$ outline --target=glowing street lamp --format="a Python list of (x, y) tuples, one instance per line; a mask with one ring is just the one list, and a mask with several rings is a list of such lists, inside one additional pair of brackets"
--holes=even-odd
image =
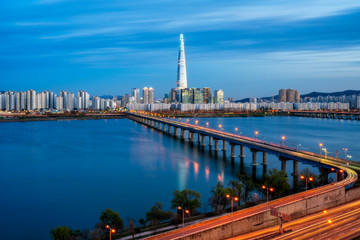
[(286, 140), (285, 136), (282, 136), (281, 138), (284, 144), (284, 148), (286, 149), (286, 145), (285, 138)]
[(267, 208), (268, 206), (268, 201), (269, 191), (272, 192), (274, 191), (274, 188), (268, 187), (267, 187), (264, 185), (262, 185), (262, 189), (266, 190), (265, 189), (267, 190)]
[(197, 125), (198, 124), (198, 120), (195, 120), (195, 124)]
[(109, 229), (109, 239), (111, 240), (111, 235), (116, 232), (116, 230), (112, 228), (108, 225), (106, 225), (106, 228)]
[(233, 201), (237, 201), (236, 202), (240, 199), (239, 198), (235, 196), (235, 197), (230, 196), (230, 194), (226, 194), (226, 198), (229, 199), (231, 199), (231, 211), (233, 215)]
[(343, 149), (345, 153), (345, 161), (347, 157), (347, 153), (348, 149), (347, 148), (343, 148)]
[(178, 208), (179, 212), (181, 209), (182, 213), (183, 227), (184, 229), (184, 221), (185, 213), (188, 214), (190, 213), (190, 211), (186, 209), (183, 209), (183, 208), (179, 206)]
[(255, 139), (257, 139), (257, 135), (260, 133), (257, 131), (255, 131)]
[(220, 130), (222, 130), (222, 125), (220, 123), (219, 126)]
[(206, 124), (207, 128), (209, 125), (209, 123), (207, 121)]
[(321, 156), (321, 149), (323, 145), (322, 143), (319, 143), (320, 153)]
[(307, 185), (308, 181), (312, 182), (313, 181), (313, 177), (310, 177), (306, 178), (306, 177), (302, 175), (301, 174), (300, 179), (304, 180), (305, 178), (306, 184), (306, 199), (307, 197)]

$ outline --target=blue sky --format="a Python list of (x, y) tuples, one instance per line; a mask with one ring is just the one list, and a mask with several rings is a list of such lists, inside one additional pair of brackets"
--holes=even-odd
[(55, 91), (66, 90), (72, 91), (87, 90), (92, 95), (120, 95), (130, 92), (133, 87), (141, 88), (145, 86), (154, 87), (156, 97), (161, 97), (171, 88), (176, 86), (176, 76), (179, 33), (184, 33), (189, 87), (209, 87), (213, 89), (223, 89), (226, 97), (232, 96), (236, 99), (276, 95), (280, 88), (298, 88), (302, 94), (318, 90), (324, 92), (351, 89), (359, 90), (360, 74), (360, 1), (340, 0), (318, 0), (288, 1), (284, 0), (222, 1), (193, 0), (189, 1), (149, 0), (124, 1), (119, 0), (2, 0), (0, 4), (0, 90), (11, 90), (20, 91), (32, 88), (38, 91), (47, 90)]

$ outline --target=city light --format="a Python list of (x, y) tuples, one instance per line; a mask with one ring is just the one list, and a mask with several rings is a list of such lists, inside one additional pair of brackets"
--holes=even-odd
[(257, 135), (260, 133), (257, 131), (255, 131), (255, 139), (257, 139)]

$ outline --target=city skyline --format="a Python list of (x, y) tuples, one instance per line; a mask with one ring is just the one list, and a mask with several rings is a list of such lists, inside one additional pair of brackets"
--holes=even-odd
[[(59, 92), (64, 89), (71, 91), (83, 89), (96, 95), (123, 95), (135, 86), (151, 86), (156, 90), (156, 99), (171, 88), (176, 78), (176, 65), (179, 33), (183, 32), (187, 40), (187, 62), (189, 87), (207, 86), (213, 89), (223, 89), (226, 95), (239, 99), (250, 96), (255, 97), (267, 96), (281, 88), (293, 88), (305, 93), (315, 90), (326, 92), (350, 89), (358, 89), (360, 48), (359, 34), (356, 23), (360, 17), (360, 3), (352, 1), (308, 1), (300, 3), (289, 1), (271, 3), (264, 1), (252, 3), (230, 1), (226, 3), (206, 2), (195, 2), (173, 3), (161, 1), (149, 3), (145, 1), (134, 3), (120, 3), (113, 1), (105, 3), (95, 0), (91, 4), (75, 1), (49, 0), (4, 3), (1, 10), (4, 19), (0, 29), (3, 33), (3, 43), (0, 49), (2, 90), (21, 90), (33, 88), (38, 91), (49, 89)], [(182, 12), (181, 20), (175, 13)]]

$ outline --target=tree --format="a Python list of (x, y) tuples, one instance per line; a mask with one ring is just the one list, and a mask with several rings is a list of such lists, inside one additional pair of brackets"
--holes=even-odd
[(135, 239), (135, 233), (136, 235), (135, 228), (136, 228), (135, 223), (131, 220), (130, 219), (128, 226), (126, 228), (127, 231), (131, 234), (133, 239)]
[(149, 221), (151, 225), (155, 227), (155, 231), (156, 230), (159, 224), (164, 221), (169, 219), (171, 217), (171, 213), (170, 212), (166, 212), (162, 209), (163, 205), (162, 203), (158, 202), (151, 208), (152, 209), (148, 212), (146, 212), (146, 220)]
[(234, 191), (230, 188), (224, 188), (224, 184), (219, 181), (215, 187), (213, 187), (211, 191), (212, 195), (209, 199), (209, 205), (213, 208), (215, 213), (220, 212), (218, 211), (222, 212), (226, 207), (229, 202), (229, 199), (226, 198), (226, 194), (234, 195)]
[(276, 197), (281, 197), (290, 192), (290, 186), (288, 182), (288, 176), (286, 172), (282, 170), (278, 170), (274, 168), (269, 170), (269, 174), (265, 174), (265, 179), (264, 184), (268, 187), (274, 188), (274, 191), (270, 193), (269, 191), (269, 194), (273, 197), (278, 198)]
[(173, 209), (177, 209), (179, 207), (186, 209), (190, 211), (190, 213), (194, 213), (200, 206), (201, 208), (201, 204), (200, 197), (201, 199), (201, 194), (197, 192), (192, 190), (185, 189), (181, 191), (177, 190), (173, 193), (174, 197), (171, 202), (171, 206)]
[(147, 226), (146, 225), (146, 220), (145, 220), (142, 218), (138, 220), (139, 224), (143, 227)]
[(71, 236), (72, 232), (72, 231), (69, 227), (65, 226), (62, 226), (58, 227), (51, 229), (50, 234), (52, 239), (57, 240), (69, 240)]
[(243, 184), (244, 190), (244, 200), (245, 204), (246, 202), (249, 198), (250, 193), (255, 189), (255, 185), (252, 180), (251, 176), (247, 175), (248, 174), (243, 174), (239, 173), (238, 176), (239, 181)]
[(120, 230), (118, 229), (123, 229), (123, 221), (120, 216), (119, 213), (114, 212), (113, 210), (108, 208), (109, 209), (103, 210), (99, 218), (101, 222), (115, 229)]
[(244, 185), (241, 182), (232, 180), (228, 182), (230, 183), (229, 184), (234, 193), (235, 196), (238, 197), (239, 201), (238, 199), (238, 206), (241, 206), (241, 197), (242, 199)]

